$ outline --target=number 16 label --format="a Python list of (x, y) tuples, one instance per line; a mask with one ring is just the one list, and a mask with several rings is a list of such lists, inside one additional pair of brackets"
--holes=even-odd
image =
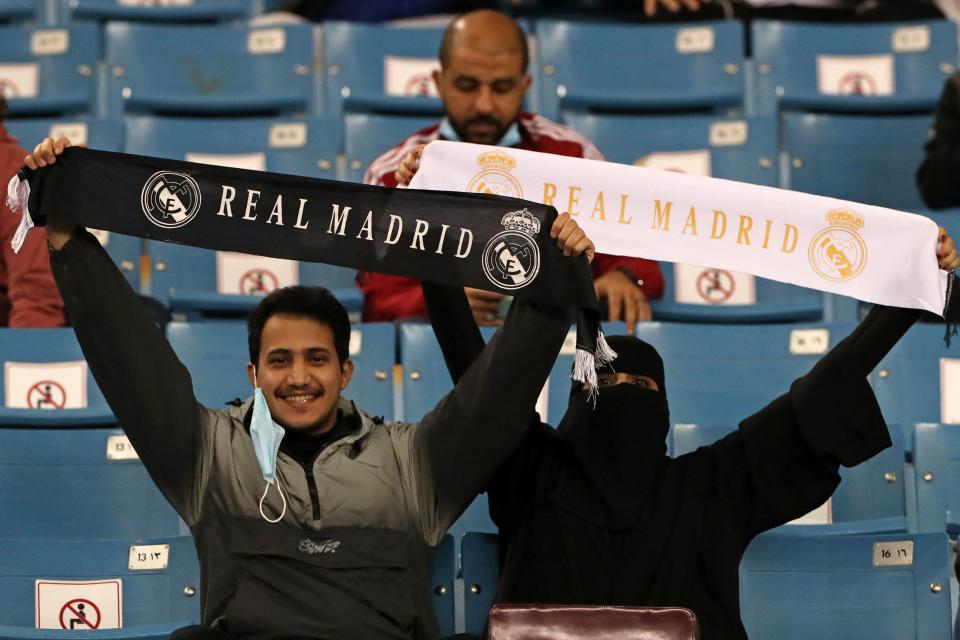
[(913, 564), (914, 546), (913, 541), (890, 541), (888, 542), (875, 542), (873, 548), (873, 566), (908, 566)]

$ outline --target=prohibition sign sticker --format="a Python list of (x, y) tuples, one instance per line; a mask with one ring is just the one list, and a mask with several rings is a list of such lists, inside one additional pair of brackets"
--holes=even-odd
[(700, 296), (709, 304), (721, 304), (729, 300), (732, 296), (736, 288), (734, 277), (729, 271), (712, 269), (705, 270), (698, 276), (697, 283), (697, 290)]
[(276, 275), (265, 269), (258, 269), (254, 268), (244, 273), (241, 277), (239, 287), (242, 294), (247, 295), (265, 295), (273, 291), (279, 287), (279, 281)]
[(39, 409), (63, 409), (66, 404), (67, 396), (66, 391), (62, 385), (55, 381), (51, 380), (43, 380), (33, 384), (29, 389), (27, 393), (27, 403), (30, 408)]
[(83, 628), (96, 629), (100, 626), (101, 616), (100, 611), (96, 604), (90, 600), (83, 598), (76, 598), (65, 603), (61, 609), (59, 616), (60, 624), (62, 629), (74, 629)]

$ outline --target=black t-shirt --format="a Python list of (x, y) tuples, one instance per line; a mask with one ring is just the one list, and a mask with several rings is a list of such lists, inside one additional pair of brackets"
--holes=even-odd
[(342, 411), (338, 410), (337, 422), (329, 431), (319, 434), (300, 434), (288, 429), (281, 442), (280, 450), (293, 458), (305, 468), (310, 466), (314, 458), (330, 444), (340, 439), (356, 432), (359, 426), (355, 417), (345, 417)]

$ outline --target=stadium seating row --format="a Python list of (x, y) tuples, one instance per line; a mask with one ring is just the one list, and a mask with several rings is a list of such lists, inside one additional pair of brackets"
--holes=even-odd
[[(244, 25), (190, 25), (110, 22), (104, 27), (81, 23), (46, 29), (0, 26), (0, 75), (14, 115), (156, 113), (187, 115), (346, 113), (439, 114), (441, 107), (429, 74), (434, 70), (442, 27), (396, 27), (331, 21), (318, 28), (308, 24)], [(743, 26), (733, 21), (678, 25), (624, 25), (542, 20), (525, 26), (537, 42), (531, 71), (536, 80), (526, 106), (555, 119), (567, 112), (659, 113), (678, 112), (772, 114), (780, 110), (893, 113), (930, 112), (948, 75), (955, 69), (958, 55), (956, 26), (946, 21), (848, 27), (757, 20), (750, 26), (754, 57), (745, 59)]]
[(75, 21), (95, 21), (102, 22), (110, 20), (181, 23), (201, 23), (234, 21), (256, 16), (279, 8), (282, 4), (276, 0), (54, 0), (5, 0), (0, 6), (0, 22), (54, 25)]

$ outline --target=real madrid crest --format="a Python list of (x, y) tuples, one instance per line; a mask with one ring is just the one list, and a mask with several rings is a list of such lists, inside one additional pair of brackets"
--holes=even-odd
[(474, 176), (466, 188), (467, 192), (497, 195), (519, 198), (524, 197), (520, 182), (510, 173), (516, 166), (516, 160), (511, 156), (500, 150), (483, 152), (478, 156), (477, 163), (481, 168), (481, 172)]
[(540, 222), (525, 209), (504, 214), (501, 223), (506, 230), (498, 233), (489, 240), (482, 255), (483, 270), (487, 278), (496, 286), (502, 289), (513, 290), (523, 288), (532, 282), (538, 274), (540, 265), (539, 249), (533, 237), (540, 231)]
[(165, 228), (176, 228), (186, 225), (197, 215), (201, 202), (200, 188), (194, 178), (186, 174), (166, 171), (155, 172), (146, 182), (141, 193), (142, 208), (147, 218), (156, 225)]
[(852, 279), (861, 273), (867, 261), (867, 245), (857, 231), (865, 225), (862, 216), (848, 209), (832, 209), (825, 215), (829, 226), (816, 234), (809, 245), (808, 258), (813, 269), (824, 279), (832, 281), (844, 281)]

